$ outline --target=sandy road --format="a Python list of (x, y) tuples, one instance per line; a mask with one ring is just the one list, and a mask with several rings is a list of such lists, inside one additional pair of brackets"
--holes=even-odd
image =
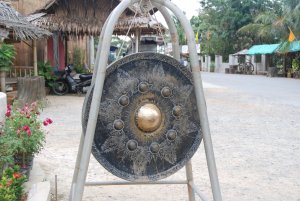
[[(253, 201), (257, 200), (270, 201), (300, 201), (300, 86), (300, 80), (269, 78), (264, 78), (257, 76), (238, 76), (204, 73), (202, 78), (205, 82), (205, 91), (210, 125), (223, 198), (226, 201)], [(53, 184), (55, 175), (58, 175), (58, 192), (60, 201), (67, 200), (71, 182), (81, 131), (81, 109), (84, 98), (73, 95), (60, 97), (56, 96), (48, 96), (49, 103), (42, 114), (42, 118), (51, 117), (55, 123), (48, 128), (47, 141), (45, 148), (35, 159), (45, 171), (47, 178)], [(95, 187), (86, 187), (83, 200), (92, 201), (141, 201), (175, 201), (188, 200), (186, 187), (181, 185), (168, 185), (164, 186)], [(203, 145), (202, 143), (199, 149), (192, 159), (195, 181), (198, 186), (207, 196), (211, 201), (212, 199)], [(118, 180), (103, 168), (91, 157), (88, 175), (88, 181), (109, 180)], [(185, 172), (182, 170), (167, 179), (185, 179)], [(268, 87), (271, 83), (274, 87), (272, 92), (272, 86)]]

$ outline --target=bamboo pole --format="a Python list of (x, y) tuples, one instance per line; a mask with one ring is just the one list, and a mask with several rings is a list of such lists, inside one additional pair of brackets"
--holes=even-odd
[(33, 42), (33, 62), (34, 72), (34, 76), (38, 76), (38, 72), (37, 61), (37, 47), (36, 40), (31, 41)]

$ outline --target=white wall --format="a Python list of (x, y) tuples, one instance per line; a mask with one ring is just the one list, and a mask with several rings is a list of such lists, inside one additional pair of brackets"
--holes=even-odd
[(0, 123), (4, 123), (6, 110), (7, 108), (7, 97), (5, 93), (0, 92)]
[[(232, 65), (238, 65), (238, 58), (237, 56), (229, 55), (229, 61), (228, 63), (224, 63), (223, 61), (223, 57), (220, 55), (215, 55), (215, 72), (218, 73), (225, 73), (225, 68), (229, 68), (231, 64)], [(246, 56), (246, 59), (251, 61), (254, 66), (254, 71), (255, 75), (256, 73), (258, 74), (263, 71), (266, 71), (266, 55), (261, 55), (261, 62), (257, 63), (256, 64), (254, 56)], [(200, 59), (201, 61), (202, 67), (202, 71), (209, 71), (209, 67), (211, 62), (211, 57), (207, 55), (203, 56), (202, 55)], [(205, 61), (203, 61), (204, 59), (205, 57)]]
[(207, 55), (205, 55), (204, 58), (202, 56), (200, 60), (201, 60), (202, 71), (208, 72), (209, 71), (209, 67), (211, 63), (211, 57)]

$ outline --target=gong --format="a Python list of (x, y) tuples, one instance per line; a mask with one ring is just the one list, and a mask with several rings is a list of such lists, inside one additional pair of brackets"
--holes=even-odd
[[(184, 166), (191, 158), (199, 146), (202, 138), (202, 134), (192, 79), (192, 74), (176, 60), (168, 56), (155, 53), (137, 53), (123, 58), (111, 64), (107, 69), (106, 74), (94, 138), (92, 149), (92, 153), (99, 163), (110, 172), (115, 175), (126, 180), (151, 181), (162, 179), (174, 173)], [(91, 104), (94, 86), (87, 94), (85, 102), (82, 122), (84, 131), (86, 130), (89, 112)]]

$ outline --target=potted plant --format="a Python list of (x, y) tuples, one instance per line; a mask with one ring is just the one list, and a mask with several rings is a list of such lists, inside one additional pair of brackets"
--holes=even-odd
[(2, 176), (0, 176), (0, 200), (3, 201), (14, 201), (23, 200), (24, 198), (24, 184), (26, 180), (26, 177), (20, 173), (20, 169), (19, 166), (15, 166), (12, 168), (8, 168), (4, 171)]
[[(16, 107), (19, 103), (16, 103), (12, 106), (8, 106), (6, 114), (6, 120), (3, 129), (3, 134), (2, 138), (9, 144), (13, 153), (14, 159), (15, 164), (20, 165), (24, 172), (29, 173), (31, 166), (32, 161), (34, 154), (38, 153), (43, 147), (45, 140), (45, 132), (42, 128), (43, 124), (45, 126), (52, 123), (52, 120), (48, 118), (42, 122), (39, 120), (38, 115), (40, 114), (39, 110), (41, 106), (35, 102), (30, 105), (26, 104), (20, 109)], [(8, 141), (4, 139), (9, 139), (9, 143)]]
[(48, 60), (47, 62), (38, 62), (38, 72), (39, 76), (43, 76), (45, 80), (46, 86), (46, 93), (48, 94), (50, 91), (55, 80), (57, 80), (58, 77), (54, 74), (53, 68), (50, 64)]
[(0, 130), (0, 178), (1, 176), (3, 171), (7, 168), (8, 164), (13, 164), (14, 162), (14, 156), (13, 158), (15, 151), (15, 146), (14, 138), (10, 137), (12, 136), (4, 135)]
[(13, 45), (3, 44), (5, 43), (1, 44), (0, 45), (0, 73), (1, 87), (1, 91), (4, 92), (5, 92), (5, 88), (6, 86), (5, 82), (6, 72), (8, 72), (11, 68), (12, 64), (13, 66), (13, 61), (15, 57), (15, 53), (16, 54), (14, 46)]

